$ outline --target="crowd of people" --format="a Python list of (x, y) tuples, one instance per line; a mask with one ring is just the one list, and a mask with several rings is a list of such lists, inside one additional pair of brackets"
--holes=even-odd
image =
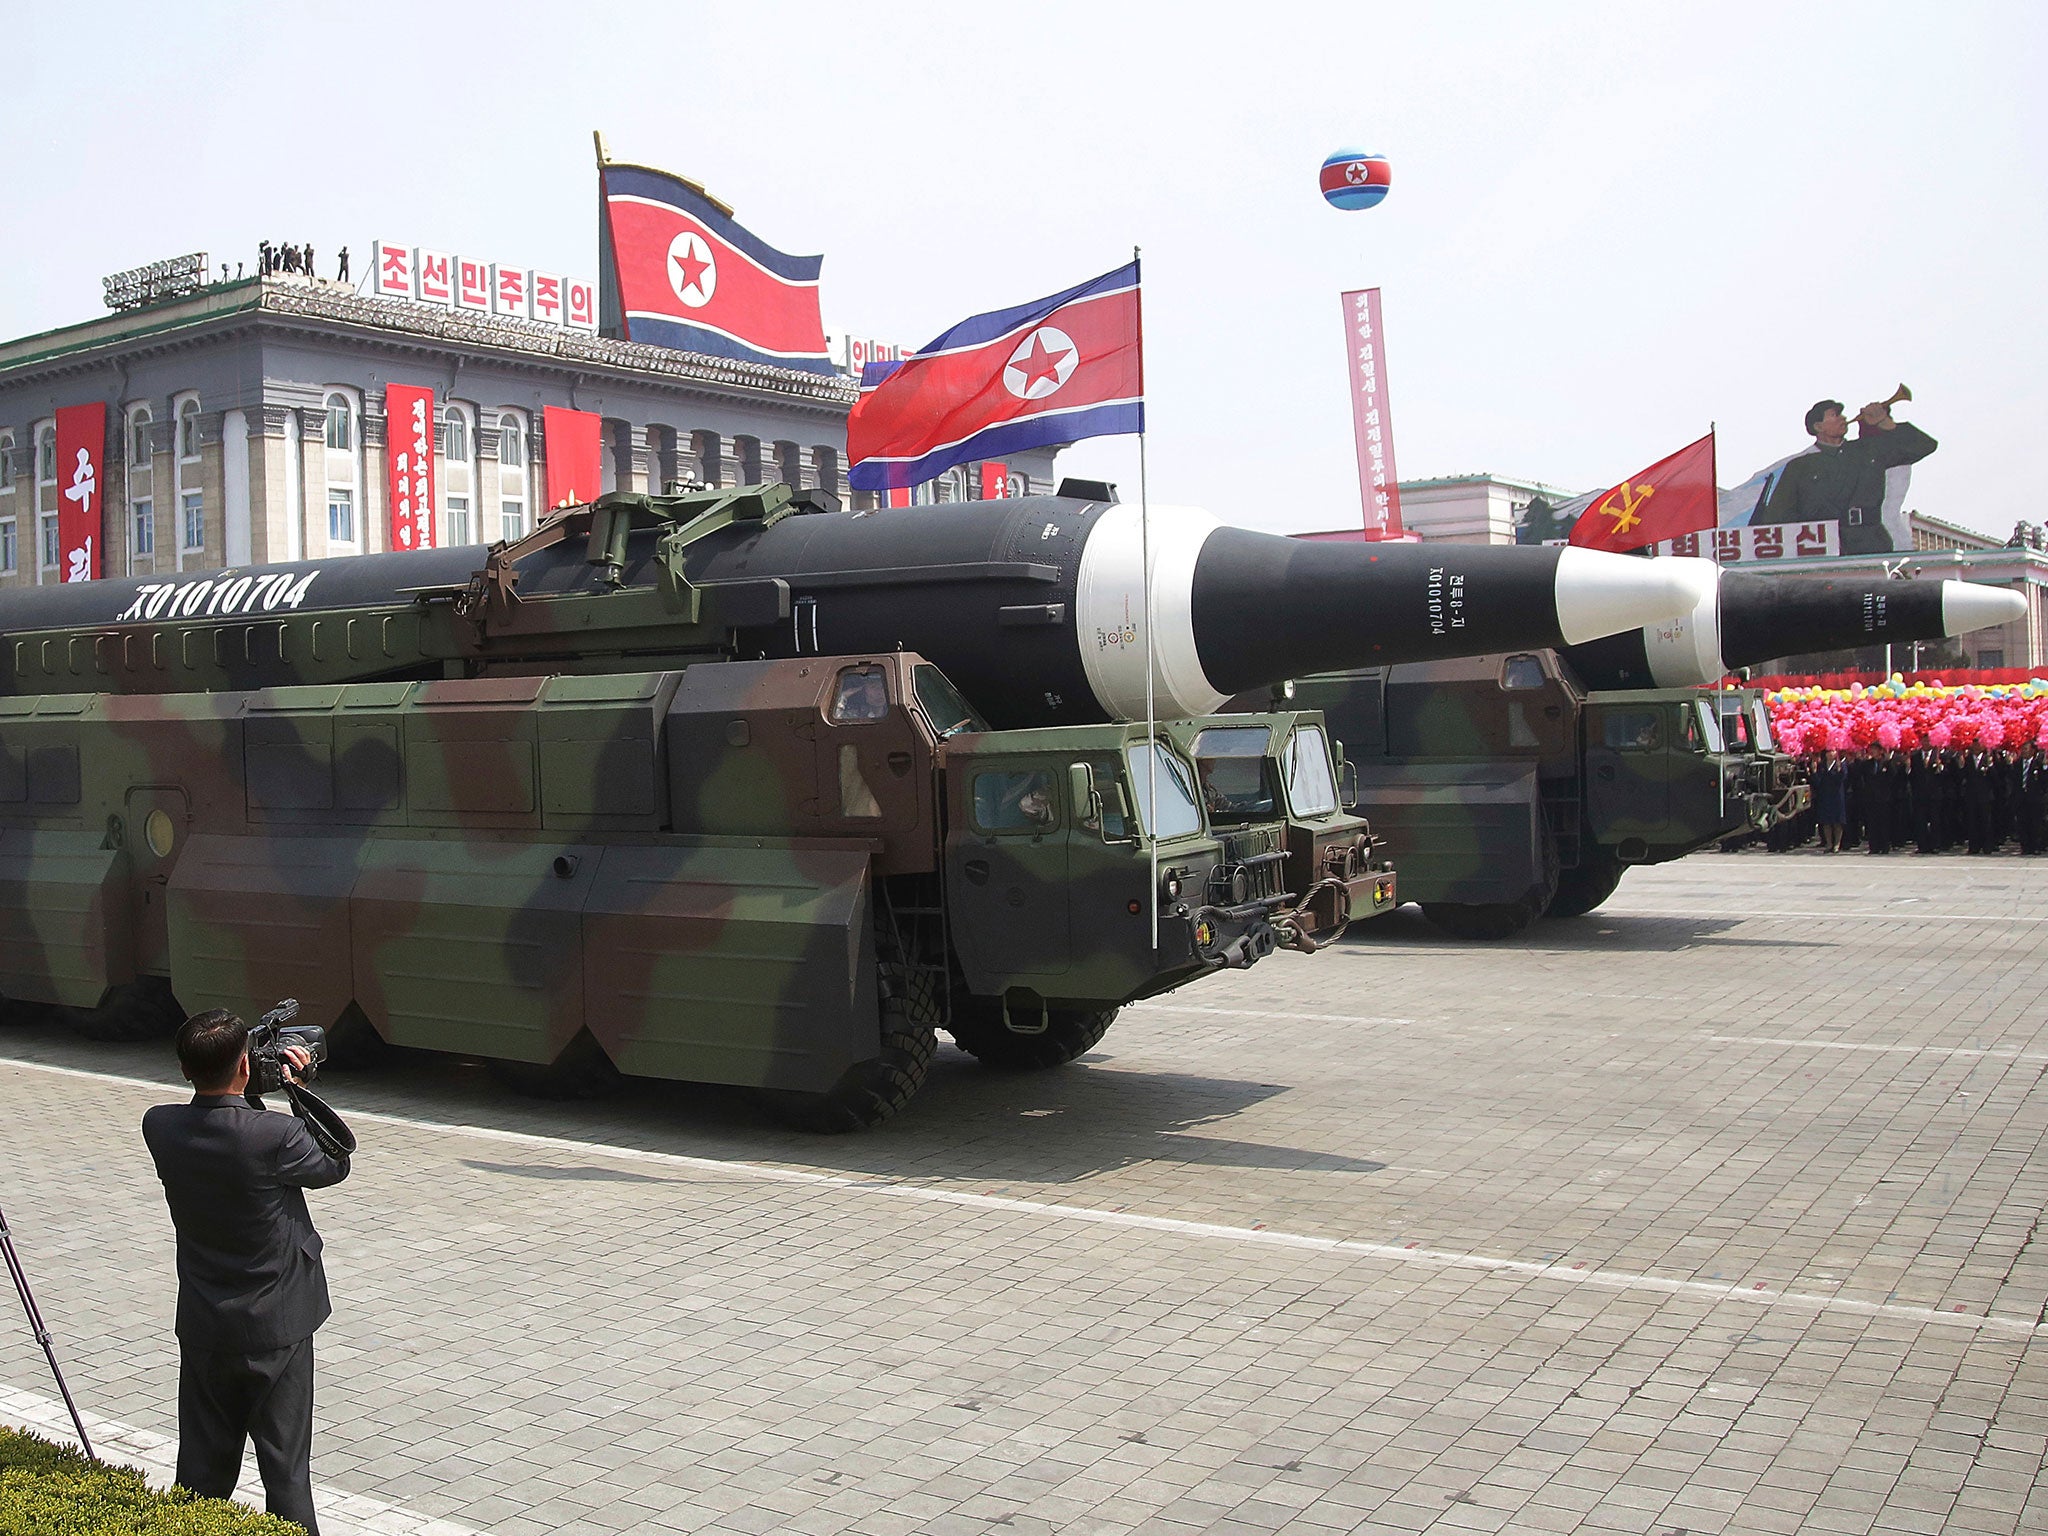
[(2013, 845), (2023, 854), (2048, 853), (2048, 752), (2035, 740), (2018, 748), (1884, 747), (1841, 750), (1826, 748), (1802, 755), (1801, 763), (1812, 794), (1810, 807), (1770, 828), (1762, 840), (1772, 851), (1787, 851), (1817, 842), (1824, 853), (1863, 848), (1875, 855), (1909, 847), (1927, 855), (1960, 849), (1976, 855), (1996, 854)]

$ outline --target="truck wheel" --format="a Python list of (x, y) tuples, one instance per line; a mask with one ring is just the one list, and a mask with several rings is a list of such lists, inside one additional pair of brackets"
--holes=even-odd
[(888, 1120), (908, 1104), (922, 1086), (936, 1050), (935, 1027), (912, 1015), (927, 1012), (904, 998), (885, 998), (881, 1005), (881, 1052), (876, 1058), (853, 1065), (832, 1088), (821, 1093), (766, 1091), (761, 1097), (777, 1117), (800, 1129), (833, 1134), (870, 1129)]
[(1101, 1040), (1120, 1010), (1049, 1010), (1045, 1032), (1033, 1035), (1018, 1034), (1004, 1026), (999, 1008), (985, 1006), (964, 1014), (958, 1007), (947, 1029), (959, 1047), (988, 1067), (1006, 1071), (1041, 1070), (1064, 1065), (1087, 1053)]
[(144, 977), (108, 988), (95, 1008), (60, 1008), (59, 1015), (74, 1031), (90, 1040), (113, 1043), (125, 1043), (167, 1038), (175, 1033), (186, 1018), (171, 991), (167, 978)]
[(1440, 902), (1421, 903), (1424, 917), (1444, 932), (1461, 939), (1494, 941), (1510, 937), (1529, 927), (1543, 910), (1543, 903), (1532, 894), (1516, 902), (1483, 904)]
[(1561, 872), (1556, 894), (1547, 908), (1546, 915), (1553, 918), (1571, 918), (1586, 915), (1600, 906), (1614, 893), (1626, 867), (1618, 860), (1610, 856), (1597, 856), (1581, 864), (1579, 868)]
[(587, 1029), (579, 1032), (551, 1063), (543, 1064), (493, 1059), (489, 1064), (493, 1076), (515, 1091), (533, 1097), (559, 1101), (593, 1099), (608, 1095), (620, 1086), (624, 1078)]

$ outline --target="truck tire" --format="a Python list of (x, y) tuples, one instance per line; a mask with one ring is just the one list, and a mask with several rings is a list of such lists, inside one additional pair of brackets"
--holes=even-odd
[(1045, 1032), (1033, 1035), (1019, 1034), (1003, 1026), (999, 1007), (983, 1007), (965, 1015), (958, 1007), (947, 1029), (957, 1045), (985, 1066), (1004, 1071), (1046, 1070), (1071, 1062), (1094, 1048), (1114, 1021), (1119, 1010), (1049, 1010)]
[(1589, 859), (1578, 868), (1561, 872), (1557, 890), (1544, 915), (1553, 918), (1571, 918), (1586, 915), (1600, 906), (1615, 892), (1626, 866), (1610, 855), (1601, 854)]
[(764, 1091), (759, 1097), (780, 1120), (799, 1129), (826, 1134), (840, 1134), (872, 1128), (888, 1120), (905, 1107), (923, 1085), (936, 1050), (937, 988), (933, 972), (888, 969), (897, 990), (880, 1002), (881, 1050), (877, 1057), (850, 1067), (833, 1087), (819, 1094), (780, 1090)]
[(88, 1039), (108, 1043), (127, 1043), (168, 1038), (177, 1032), (185, 1017), (172, 993), (168, 979), (151, 976), (107, 988), (98, 1005), (92, 1008), (62, 1008), (56, 1012), (73, 1031)]
[(1511, 937), (1529, 927), (1544, 910), (1544, 904), (1532, 893), (1518, 901), (1486, 904), (1442, 902), (1425, 902), (1420, 905), (1425, 918), (1441, 930), (1459, 939), (1495, 941)]
[(624, 1077), (587, 1029), (580, 1031), (551, 1062), (544, 1064), (494, 1059), (488, 1063), (493, 1076), (508, 1087), (527, 1096), (555, 1101), (588, 1100), (606, 1096), (620, 1088)]

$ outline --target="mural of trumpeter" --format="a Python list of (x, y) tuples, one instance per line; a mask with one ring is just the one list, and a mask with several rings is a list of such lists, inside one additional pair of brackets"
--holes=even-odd
[[(1792, 524), (1823, 521), (1838, 522), (1842, 554), (1885, 553), (1898, 547), (1887, 524), (1887, 473), (1922, 460), (1937, 448), (1937, 441), (1911, 424), (1894, 420), (1889, 401), (1866, 404), (1852, 419), (1844, 416), (1840, 401), (1822, 400), (1811, 407), (1805, 417), (1806, 430), (1814, 439), (1814, 448), (1788, 460), (1752, 520), (1755, 524)], [(1853, 418), (1859, 433), (1852, 441), (1846, 434)]]

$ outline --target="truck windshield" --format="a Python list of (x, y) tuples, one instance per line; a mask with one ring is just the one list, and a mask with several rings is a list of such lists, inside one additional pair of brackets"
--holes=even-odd
[(1724, 738), (1732, 743), (1737, 750), (1746, 750), (1751, 746), (1749, 720), (1742, 702), (1738, 699), (1724, 697), (1720, 700), (1722, 732)]
[(1725, 750), (1718, 715), (1709, 701), (1701, 699), (1693, 701), (1693, 707), (1700, 721), (1708, 752), (1715, 753)]
[(1771, 729), (1768, 708), (1763, 699), (1759, 697), (1751, 700), (1752, 738), (1758, 751), (1775, 751), (1775, 742)]
[(1194, 740), (1197, 776), (1211, 821), (1241, 821), (1274, 815), (1276, 803), (1275, 776), (1269, 754), (1270, 730), (1265, 727), (1219, 727), (1202, 730)]
[(920, 664), (913, 669), (913, 684), (918, 704), (938, 739), (943, 740), (960, 733), (985, 731), (988, 727), (957, 692), (939, 669), (929, 664)]
[(1325, 733), (1318, 725), (1303, 725), (1297, 729), (1290, 740), (1285, 759), (1288, 796), (1294, 813), (1301, 816), (1320, 816), (1334, 812), (1338, 805), (1335, 774)]
[[(1204, 823), (1196, 800), (1193, 779), (1184, 761), (1158, 742), (1139, 742), (1127, 747), (1130, 782), (1140, 825), (1162, 840), (1202, 831)], [(1151, 800), (1155, 765), (1159, 802), (1156, 818)]]

